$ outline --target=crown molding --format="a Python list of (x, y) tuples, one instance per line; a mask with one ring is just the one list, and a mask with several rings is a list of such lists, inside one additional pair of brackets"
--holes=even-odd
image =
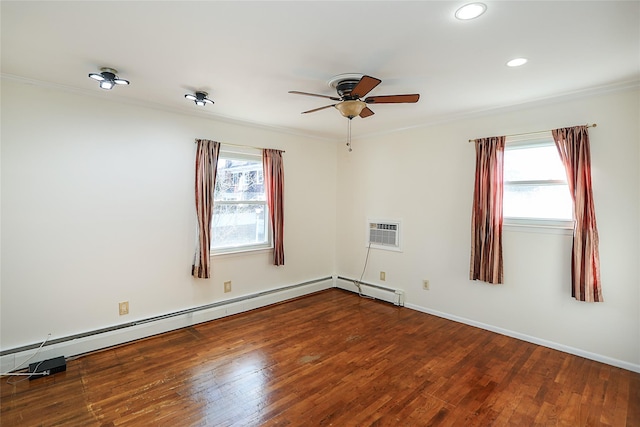
[(334, 138), (322, 136), (282, 126), (276, 126), (264, 123), (241, 120), (236, 118), (206, 111), (189, 109), (185, 107), (171, 107), (164, 105), (151, 102), (142, 101), (124, 96), (121, 96), (116, 99), (109, 97), (102, 91), (98, 91), (79, 88), (8, 74), (0, 73), (0, 80), (7, 80), (38, 87), (56, 90), (103, 99), (113, 102), (146, 108), (193, 117), (207, 119), (239, 126), (250, 127), (257, 129), (314, 139), (326, 141), (335, 141)]
[[(417, 125), (391, 129), (385, 131), (360, 134), (352, 137), (353, 141), (361, 140), (444, 124), (464, 120), (511, 112), (610, 93), (638, 89), (640, 88), (640, 80), (636, 79), (587, 88), (539, 98), (520, 103), (508, 104), (500, 106), (466, 111), (432, 117)], [(120, 97), (116, 100), (109, 98), (110, 101), (194, 117), (217, 121), (240, 126), (248, 126), (258, 129), (326, 141), (343, 142), (343, 138), (328, 137), (283, 126), (276, 126), (264, 123), (242, 120), (232, 117), (205, 111), (195, 111), (180, 107), (169, 107), (164, 105), (137, 100), (125, 97)], [(1, 73), (0, 78), (35, 86), (106, 99), (105, 94), (92, 90), (81, 89), (74, 87), (7, 74)]]

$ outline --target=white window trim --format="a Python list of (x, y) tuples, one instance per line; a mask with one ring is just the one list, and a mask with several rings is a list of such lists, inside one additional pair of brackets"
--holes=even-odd
[[(517, 217), (503, 217), (503, 229), (508, 231), (538, 233), (556, 234), (573, 235), (575, 219), (548, 219)], [(511, 137), (507, 137), (504, 150), (547, 146), (555, 146), (550, 130), (549, 131)], [(521, 185), (533, 184), (542, 185), (552, 185), (565, 184), (561, 181), (517, 181)]]
[(538, 132), (530, 134), (515, 136), (507, 136), (505, 143), (505, 147), (514, 148), (525, 148), (545, 146), (555, 146), (551, 132), (550, 130), (546, 132)]
[[(267, 225), (267, 242), (260, 244), (236, 246), (229, 246), (222, 248), (210, 248), (210, 258), (214, 256), (235, 255), (239, 255), (249, 253), (270, 252), (273, 248), (273, 238), (270, 225)], [(243, 159), (255, 161), (259, 160), (262, 161), (262, 152), (254, 148), (233, 146), (227, 147), (221, 146), (219, 154), (219, 158), (225, 157), (231, 157), (237, 159)], [(225, 201), (224, 204), (257, 204), (267, 206), (266, 202), (244, 201)], [(269, 221), (268, 214), (264, 221)]]

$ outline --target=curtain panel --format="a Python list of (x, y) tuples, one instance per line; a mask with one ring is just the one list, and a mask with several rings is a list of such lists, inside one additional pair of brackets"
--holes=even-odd
[(265, 190), (269, 212), (271, 230), (273, 234), (274, 252), (274, 265), (284, 265), (284, 176), (282, 151), (271, 149), (263, 149), (263, 162)]
[(470, 279), (496, 284), (503, 283), (502, 231), (503, 225), (503, 175), (505, 136), (475, 139), (476, 151), (476, 166), (471, 229), (472, 229), (471, 246)]
[(599, 241), (592, 190), (591, 175), (590, 144), (587, 126), (578, 126), (553, 130), (552, 134), (561, 159), (566, 169), (568, 185), (573, 201), (575, 222), (573, 236), (572, 261), (572, 296), (579, 301), (592, 302), (599, 302), (603, 301), (600, 276)]
[(198, 139), (196, 141), (197, 146), (195, 164), (195, 200), (197, 220), (197, 232), (196, 247), (192, 269), (192, 276), (198, 278), (207, 278), (211, 277), (210, 258), (211, 236), (211, 229), (213, 210), (213, 203), (217, 165), (220, 147), (220, 142)]

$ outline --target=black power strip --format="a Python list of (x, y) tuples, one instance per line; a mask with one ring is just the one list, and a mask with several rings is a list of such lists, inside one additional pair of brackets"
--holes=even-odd
[(29, 381), (40, 377), (54, 374), (60, 372), (66, 371), (66, 361), (63, 355), (55, 358), (29, 364), (29, 373), (33, 373), (33, 375), (29, 376)]

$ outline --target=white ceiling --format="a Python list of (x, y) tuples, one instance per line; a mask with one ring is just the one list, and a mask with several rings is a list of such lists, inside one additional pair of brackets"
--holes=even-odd
[[(234, 2), (210, 1), (135, 1), (39, 2), (2, 0), (1, 5), (1, 71), (4, 77), (24, 79), (123, 101), (172, 110), (263, 125), (322, 138), (343, 139), (348, 121), (332, 108), (305, 115), (300, 112), (333, 103), (327, 99), (289, 94), (289, 89), (336, 96), (327, 83), (332, 76), (345, 73), (367, 74), (383, 80), (369, 95), (420, 93), (418, 104), (371, 105), (374, 117), (353, 119), (353, 137), (419, 126), (483, 111), (639, 81), (640, 77), (640, 1), (485, 1), (489, 9), (477, 20), (461, 21), (454, 18), (455, 10), (468, 1), (360, 1)], [(104, 92), (86, 75), (104, 66), (115, 68), (132, 84)], [(204, 89), (216, 103), (201, 109), (183, 97), (185, 92)], [(513, 69), (504, 65), (510, 59), (523, 56), (530, 60), (525, 66)]]

